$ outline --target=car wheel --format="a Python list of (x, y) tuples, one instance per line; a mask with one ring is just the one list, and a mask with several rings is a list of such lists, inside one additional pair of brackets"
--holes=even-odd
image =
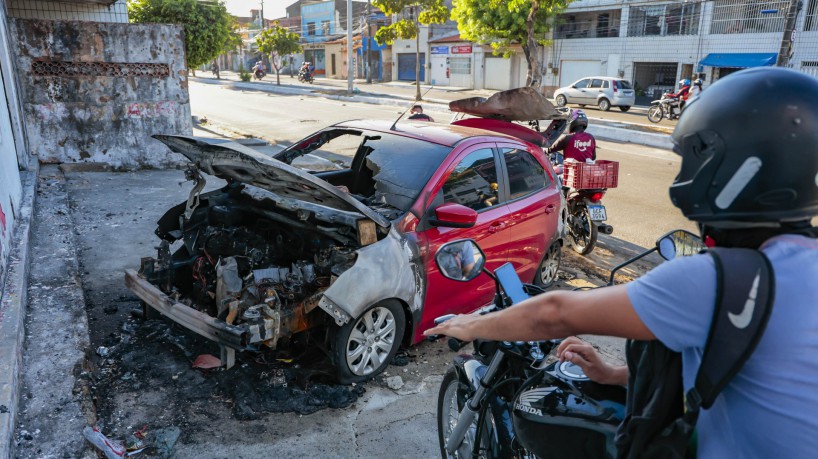
[(567, 105), (567, 100), (565, 96), (561, 94), (554, 99), (558, 107), (563, 107)]
[(602, 111), (607, 111), (610, 109), (611, 105), (609, 100), (605, 98), (603, 98), (598, 101), (598, 108)]
[(403, 309), (397, 301), (388, 300), (376, 304), (365, 311), (357, 318), (350, 321), (339, 329), (335, 338), (333, 355), (338, 374), (338, 378), (341, 383), (361, 382), (382, 372), (389, 364), (401, 345), (406, 323)]
[(620, 111), (625, 112), (626, 112), (632, 107), (628, 106), (619, 106)]
[(550, 288), (556, 281), (561, 261), (561, 244), (557, 241), (550, 246), (544, 255), (535, 275), (534, 284), (544, 288)]

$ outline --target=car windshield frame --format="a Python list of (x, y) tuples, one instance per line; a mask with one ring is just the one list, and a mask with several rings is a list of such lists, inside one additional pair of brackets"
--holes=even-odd
[[(277, 159), (292, 161), (296, 157), (315, 151), (327, 146), (326, 150), (331, 151), (332, 140), (345, 135), (359, 136), (361, 140), (350, 167), (358, 173), (364, 172), (363, 167), (371, 171), (375, 192), (363, 202), (368, 205), (383, 203), (405, 212), (412, 207), (433, 175), (455, 148), (426, 140), (394, 133), (345, 126), (343, 127), (330, 127), (315, 133), (276, 155)], [(361, 167), (362, 159), (366, 163)]]

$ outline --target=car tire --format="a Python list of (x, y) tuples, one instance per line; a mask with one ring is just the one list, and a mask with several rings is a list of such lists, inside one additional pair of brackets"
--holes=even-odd
[(620, 111), (625, 112), (626, 112), (632, 107), (628, 106), (619, 106)]
[(555, 101), (556, 105), (560, 107), (563, 107), (567, 105), (567, 101), (566, 97), (562, 94), (556, 96)]
[(538, 267), (535, 275), (534, 284), (543, 288), (549, 288), (556, 282), (561, 261), (561, 244), (556, 240), (548, 249), (545, 253)]
[(602, 111), (607, 111), (611, 108), (611, 104), (609, 100), (605, 98), (601, 98), (598, 102), (598, 108)]
[(385, 300), (370, 307), (358, 317), (351, 320), (337, 330), (333, 348), (333, 357), (339, 382), (346, 384), (364, 381), (382, 372), (390, 363), (401, 345), (406, 324), (403, 308), (397, 300)]

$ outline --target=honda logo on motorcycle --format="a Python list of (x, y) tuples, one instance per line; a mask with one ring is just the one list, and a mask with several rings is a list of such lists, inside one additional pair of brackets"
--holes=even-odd
[(536, 388), (522, 393), (514, 405), (515, 409), (534, 415), (543, 416), (541, 409), (533, 407), (532, 404), (540, 401), (556, 389), (556, 387), (546, 387), (544, 388)]

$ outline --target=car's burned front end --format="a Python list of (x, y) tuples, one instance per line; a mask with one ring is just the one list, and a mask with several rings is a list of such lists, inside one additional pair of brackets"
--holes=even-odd
[[(177, 323), (221, 345), (223, 365), (232, 366), (234, 351), (283, 347), (297, 333), (312, 329), (335, 330), (360, 318), (364, 310), (385, 300), (397, 301), (404, 306), (409, 323), (422, 307), (424, 278), (417, 245), (392, 223), (403, 217), (419, 191), (402, 188), (392, 163), (401, 156), (382, 146), (390, 140), (345, 128), (338, 130), (360, 138), (363, 161), (360, 176), (347, 177), (349, 185), (336, 186), (311, 173), (228, 141), (177, 136), (156, 136), (172, 149), (192, 160), (185, 176), (195, 183), (187, 201), (171, 208), (159, 219), (156, 234), (160, 240), (157, 256), (142, 259), (139, 271), (127, 270), (126, 283), (146, 305), (146, 312), (156, 310)], [(205, 193), (205, 173), (226, 180), (224, 187)], [(446, 150), (432, 156), (426, 168), (433, 172)], [(339, 134), (332, 131), (309, 146), (314, 148)], [(390, 353), (405, 339), (398, 335)]]
[[(308, 173), (293, 168), (278, 176), (247, 161), (253, 155), (246, 152), (208, 164), (207, 146), (190, 139), (168, 137), (162, 139), (177, 151), (201, 150), (186, 174), (195, 184), (188, 200), (172, 208), (159, 220), (156, 234), (161, 240), (156, 257), (143, 258), (139, 272), (128, 270), (125, 282), (145, 303), (181, 325), (232, 349), (252, 349), (262, 345), (275, 348), (294, 334), (328, 322), (349, 320), (348, 314), (328, 301), (322, 301), (323, 293), (334, 280), (354, 264), (357, 249), (374, 243), (388, 233), (389, 220), (367, 209), (371, 219), (346, 202), (329, 207), (304, 200), (305, 195), (312, 194), (314, 202), (324, 200), (325, 191), (312, 184)], [(220, 189), (203, 194), (205, 180), (199, 169), (203, 164), (208, 173), (228, 178), (228, 184)], [(276, 181), (283, 192), (274, 193), (248, 183), (266, 181)], [(337, 200), (344, 197), (339, 190)]]

